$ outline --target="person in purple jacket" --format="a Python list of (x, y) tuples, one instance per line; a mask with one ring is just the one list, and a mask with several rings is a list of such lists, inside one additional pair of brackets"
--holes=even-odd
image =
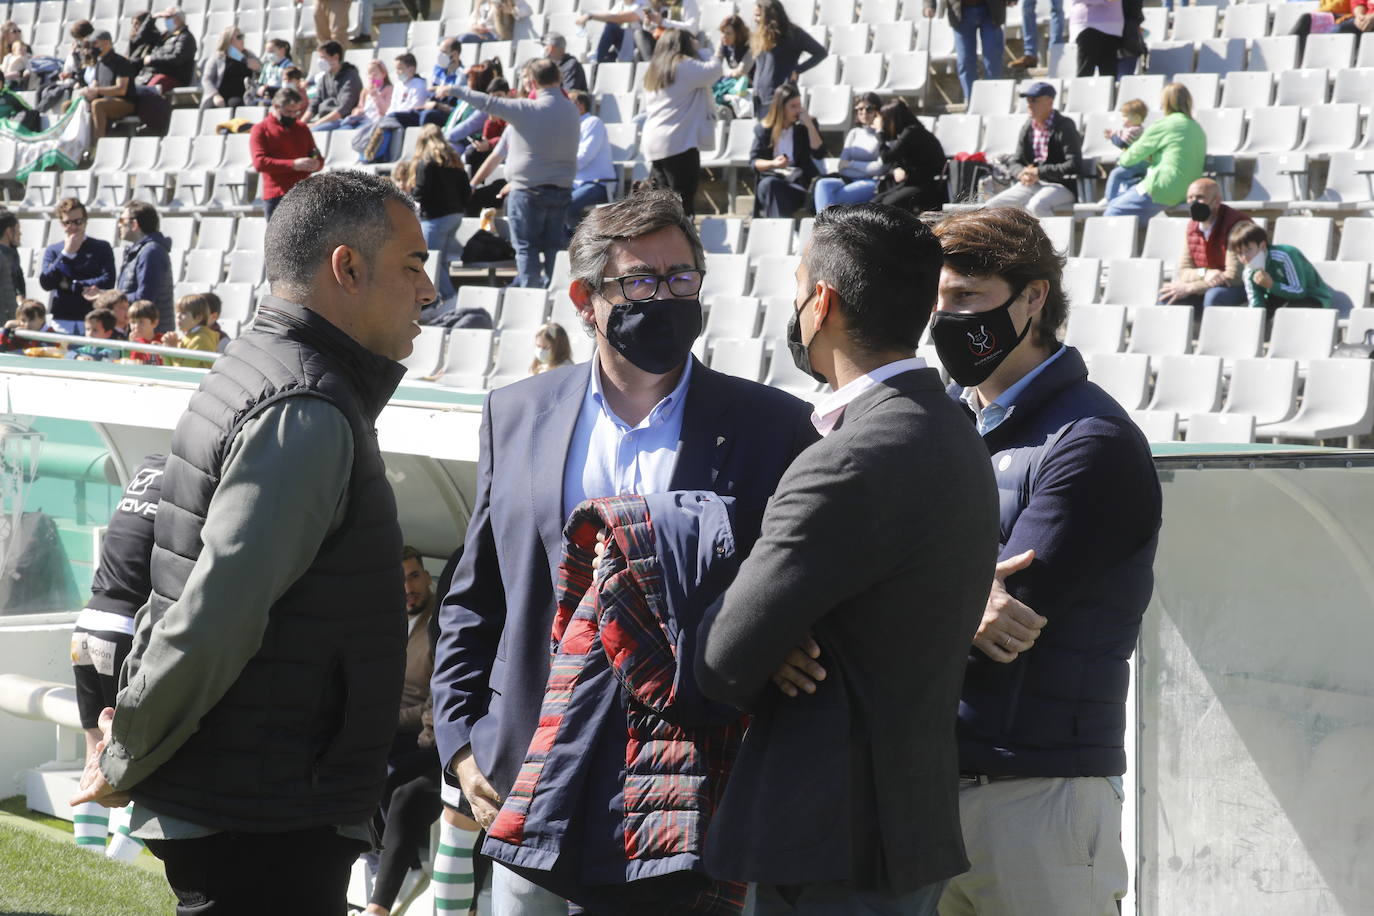
[(110, 243), (86, 236), (87, 210), (77, 198), (68, 197), (58, 201), (55, 212), (63, 227), (64, 239), (45, 248), (39, 280), (42, 288), (51, 291), (49, 310), (53, 323), (67, 333), (80, 335), (84, 330), (84, 317), (93, 307), (83, 294), (85, 288), (110, 289), (114, 284), (116, 273), (114, 254)]

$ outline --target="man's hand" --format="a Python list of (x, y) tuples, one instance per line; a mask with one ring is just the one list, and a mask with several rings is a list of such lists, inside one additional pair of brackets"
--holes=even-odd
[(1223, 286), (1227, 283), (1223, 271), (1208, 271), (1205, 280), (1205, 285), (1209, 288), (1214, 288)]
[(89, 301), (92, 301), (99, 297), (103, 291), (98, 287), (92, 286), (88, 286), (83, 289), (82, 294), (83, 298)]
[(1274, 284), (1272, 277), (1263, 268), (1255, 271), (1253, 279), (1256, 284), (1266, 289), (1271, 289)]
[(905, 169), (901, 167), (894, 167), (890, 173), (894, 182), (898, 184), (904, 184), (907, 179), (907, 174)]
[(101, 754), (111, 741), (110, 732), (115, 709), (107, 707), (101, 711), (98, 723), (102, 736), (88, 757), (80, 780), (78, 793), (68, 801), (71, 806), (92, 802), (111, 808), (122, 808), (130, 802), (130, 796), (113, 788), (107, 781), (99, 765)]
[(293, 161), (293, 168), (298, 171), (313, 172), (318, 171), (322, 166), (322, 162), (318, 159), (311, 157), (303, 157)]
[(503, 200), (508, 197), (512, 187), (508, 182), (498, 192), (496, 196), (496, 200)]
[(1020, 182), (1024, 185), (1032, 185), (1038, 182), (1038, 170), (1034, 165), (1024, 167), (1018, 177)]
[(477, 765), (470, 745), (455, 755), (453, 769), (457, 774), (462, 792), (472, 809), (476, 820), (484, 830), (490, 827), (499, 810), (501, 800)]
[(1004, 581), (1007, 577), (1030, 566), (1034, 558), (1034, 550), (1028, 551), (996, 564), (994, 581), (982, 621), (974, 638), (973, 645), (994, 661), (1008, 663), (1032, 647), (1048, 620), (1013, 597), (1005, 590)]
[(790, 652), (783, 663), (772, 676), (773, 683), (788, 697), (797, 697), (799, 690), (813, 694), (817, 688), (817, 683), (825, 679), (827, 672), (816, 660), (820, 654), (820, 647), (809, 633), (799, 646)]

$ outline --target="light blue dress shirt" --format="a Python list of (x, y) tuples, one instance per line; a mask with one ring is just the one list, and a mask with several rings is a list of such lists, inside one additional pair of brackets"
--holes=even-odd
[(1062, 345), (1055, 353), (1024, 376), (985, 407), (980, 407), (976, 388), (972, 387), (965, 389), (963, 399), (974, 413), (979, 434), (984, 436), (1003, 422), (1010, 413), (1018, 396), (1049, 366), (1063, 355), (1065, 349)]
[(613, 412), (605, 399), (598, 359), (593, 360), (591, 377), (570, 445), (565, 465), (563, 487), (563, 511), (565, 518), (584, 499), (627, 494), (645, 495), (666, 492), (670, 487), (679, 448), (685, 399), (691, 379), (692, 361), (689, 357), (678, 385), (656, 405), (637, 426), (632, 427)]

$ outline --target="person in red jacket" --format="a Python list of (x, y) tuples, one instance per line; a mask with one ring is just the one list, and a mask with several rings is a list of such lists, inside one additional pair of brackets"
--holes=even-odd
[(1242, 279), (1243, 262), (1226, 246), (1231, 230), (1238, 224), (1251, 221), (1248, 215), (1224, 205), (1219, 185), (1212, 178), (1200, 178), (1189, 186), (1186, 200), (1189, 205), (1190, 220), (1185, 231), (1185, 241), (1173, 280), (1159, 288), (1160, 304), (1188, 304), (1195, 308), (1215, 306), (1244, 306), (1248, 302)]
[(259, 172), (265, 216), (269, 220), (282, 197), (297, 183), (323, 167), (323, 159), (312, 133), (300, 120), (307, 108), (306, 98), (294, 88), (284, 87), (275, 94), (270, 114), (251, 129), (250, 136), (250, 149), (253, 167)]

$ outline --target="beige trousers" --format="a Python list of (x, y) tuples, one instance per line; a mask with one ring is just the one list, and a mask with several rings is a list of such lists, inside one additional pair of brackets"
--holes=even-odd
[(331, 40), (338, 42), (346, 51), (349, 47), (348, 22), (350, 0), (316, 0), (314, 12), (316, 34), (319, 45)]
[(1121, 800), (1114, 786), (1103, 777), (1052, 778), (1026, 777), (979, 784), (961, 780), (960, 817), (971, 869), (950, 880), (938, 908), (942, 916), (1118, 916), (1117, 901), (1125, 897), (1128, 885), (1127, 866), (1121, 844)]

